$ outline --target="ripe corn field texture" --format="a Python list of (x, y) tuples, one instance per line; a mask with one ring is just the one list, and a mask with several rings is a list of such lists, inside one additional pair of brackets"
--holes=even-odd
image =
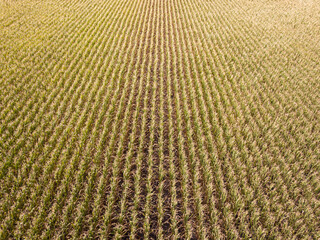
[(320, 0), (314, 0), (94, 0), (0, 0), (0, 239), (320, 239)]

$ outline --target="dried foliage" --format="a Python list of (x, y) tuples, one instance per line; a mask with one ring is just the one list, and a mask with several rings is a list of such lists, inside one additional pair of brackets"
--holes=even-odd
[(299, 1), (241, 0), (31, 0), (0, 0), (0, 239), (320, 239), (320, 2), (316, 0)]

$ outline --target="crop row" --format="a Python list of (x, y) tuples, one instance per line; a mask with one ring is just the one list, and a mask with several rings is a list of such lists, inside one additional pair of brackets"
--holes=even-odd
[[(29, 0), (22, 2), (0, 0), (0, 40), (1, 62), (0, 78), (0, 239), (257, 239), (318, 239), (320, 234), (319, 99), (319, 66), (315, 64), (317, 56), (304, 47), (299, 48), (299, 54), (289, 40), (278, 40), (277, 29), (265, 31), (267, 24), (251, 22), (255, 1), (157, 0), (103, 0), (43, 1)], [(268, 8), (268, 3), (259, 3), (260, 7)], [(26, 32), (25, 39), (20, 35)]]

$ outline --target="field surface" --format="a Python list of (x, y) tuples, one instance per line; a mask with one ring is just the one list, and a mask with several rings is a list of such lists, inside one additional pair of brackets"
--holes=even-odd
[(0, 0), (0, 239), (282, 239), (320, 239), (320, 0), (65, 0)]

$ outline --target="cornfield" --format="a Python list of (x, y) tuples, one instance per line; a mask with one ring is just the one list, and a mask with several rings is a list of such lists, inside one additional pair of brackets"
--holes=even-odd
[(314, 0), (82, 0), (0, 0), (0, 239), (320, 239), (320, 0)]

